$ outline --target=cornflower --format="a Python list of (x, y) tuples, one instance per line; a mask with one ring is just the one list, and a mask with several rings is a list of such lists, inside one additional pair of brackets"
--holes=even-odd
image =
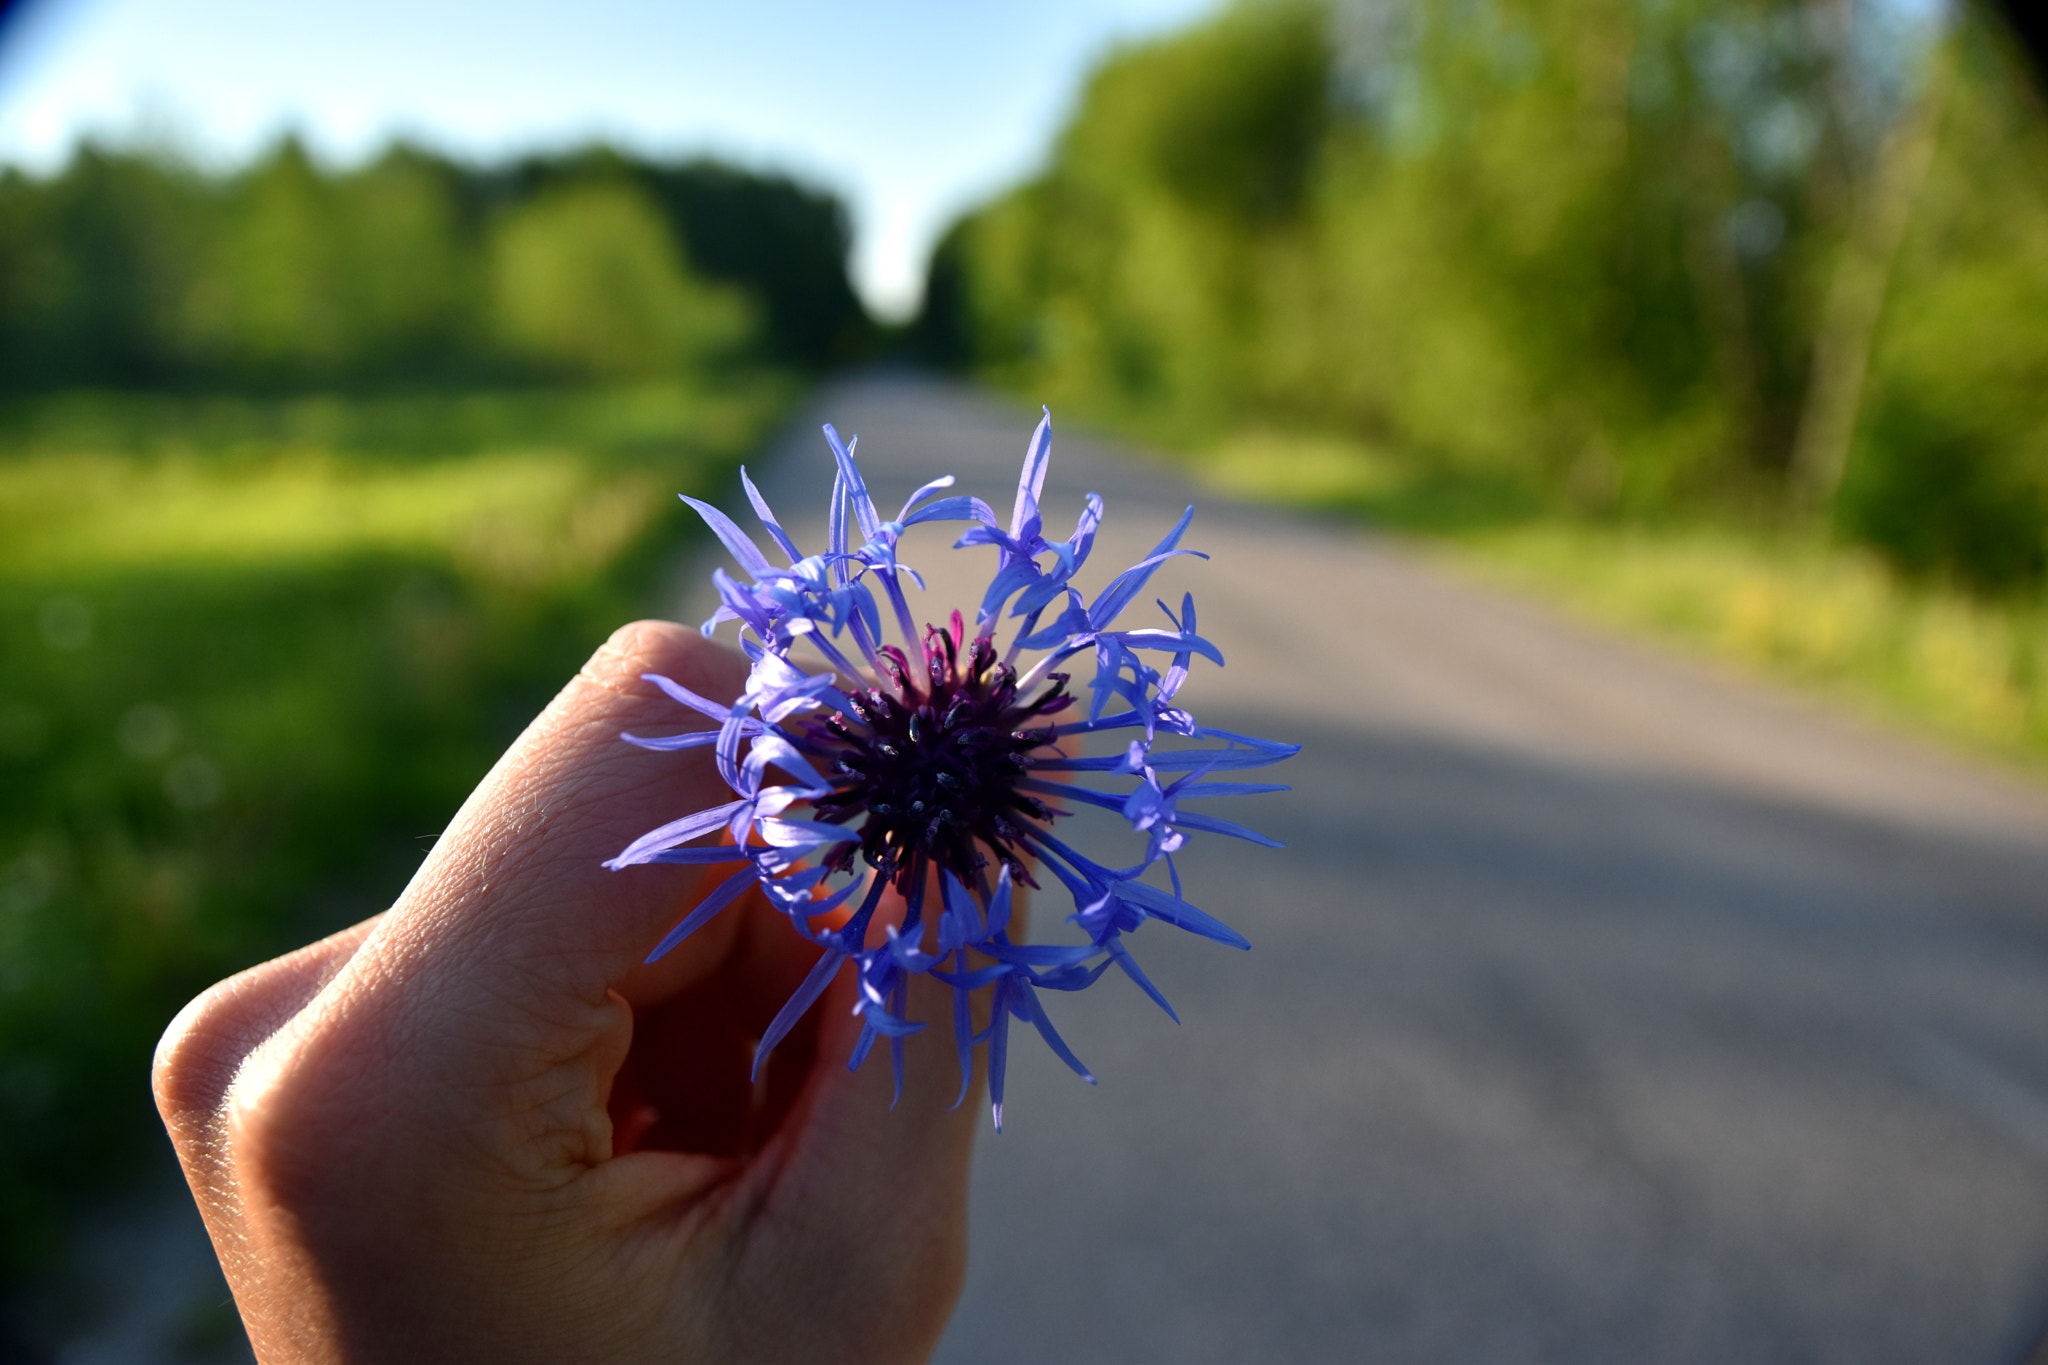
[[(1090, 493), (1070, 538), (1047, 541), (1039, 502), (1051, 454), (1049, 410), (1028, 445), (1007, 531), (979, 497), (935, 496), (955, 483), (948, 475), (918, 488), (893, 520), (882, 520), (854, 458), (854, 444), (823, 427), (836, 466), (823, 554), (804, 556), (743, 469), (743, 488), (783, 566), (719, 509), (685, 495), (747, 577), (713, 571), (721, 605), (702, 631), (734, 619), (753, 669), (739, 699), (717, 703), (657, 674), (646, 679), (717, 726), (666, 737), (623, 736), (652, 751), (710, 746), (735, 799), (651, 829), (604, 865), (736, 865), (652, 951), (652, 963), (755, 887), (822, 956), (767, 1028), (754, 1054), (756, 1077), (770, 1052), (845, 968), (856, 972), (862, 1030), (847, 1064), (858, 1068), (880, 1038), (888, 1038), (900, 1098), (906, 1037), (927, 1026), (905, 1016), (910, 979), (925, 974), (952, 989), (952, 1025), (965, 1099), (977, 1047), (986, 1045), (994, 1125), (1000, 1132), (1010, 1021), (1026, 1022), (1087, 1083), (1096, 1082), (1047, 1017), (1039, 991), (1080, 991), (1114, 966), (1178, 1022), (1172, 1006), (1136, 962), (1126, 940), (1153, 919), (1243, 950), (1249, 941), (1185, 899), (1174, 857), (1190, 833), (1212, 833), (1277, 848), (1277, 842), (1233, 822), (1183, 808), (1193, 800), (1286, 790), (1277, 785), (1209, 779), (1283, 761), (1300, 747), (1200, 726), (1177, 698), (1196, 656), (1223, 664), (1222, 653), (1200, 634), (1191, 593), (1160, 627), (1119, 628), (1119, 618), (1165, 561), (1198, 552), (1181, 549), (1192, 506), (1151, 552), (1087, 601), (1072, 582), (1089, 557), (1104, 513), (1102, 498)], [(953, 548), (994, 547), (996, 567), (969, 629), (962, 612), (918, 630), (903, 581), (924, 582), (896, 553), (908, 527), (943, 521), (971, 522)], [(1099, 865), (1053, 834), (1053, 823), (1083, 805), (1116, 812), (1144, 842), (1142, 857), (1126, 868)], [(1070, 893), (1079, 944), (1022, 942), (1012, 910), (1019, 884), (1038, 889), (1034, 864)], [(1137, 731), (1120, 752), (1086, 757), (1073, 752), (1083, 736)], [(1083, 719), (1063, 665), (1093, 657)], [(891, 886), (902, 900), (901, 920), (873, 933), (873, 920)], [(835, 671), (810, 673), (791, 654), (807, 641)], [(987, 1026), (973, 1027), (975, 993), (988, 993)], [(1082, 773), (1127, 786), (1121, 792), (1077, 784)], [(1142, 879), (1163, 865), (1170, 890)]]

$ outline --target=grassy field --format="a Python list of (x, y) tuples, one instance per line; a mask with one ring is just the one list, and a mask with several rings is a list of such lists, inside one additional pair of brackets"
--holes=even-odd
[(17, 1272), (47, 1252), (63, 1209), (86, 1195), (117, 1194), (141, 1144), (157, 1140), (145, 1078), (153, 1040), (184, 999), (217, 977), (377, 910), (401, 887), (436, 832), (502, 747), (615, 624), (651, 608), (663, 566), (696, 525), (673, 494), (716, 487), (789, 408), (793, 383), (755, 375), (714, 391), (677, 386), (266, 401), (75, 394), (0, 407), (0, 1005), (0, 1258)]
[(1352, 445), (1310, 439), (1255, 436), (1224, 444), (1196, 460), (1196, 470), (1209, 485), (1240, 496), (1356, 516), (1441, 546), (1466, 573), (1549, 600), (1579, 615), (1773, 678), (2008, 765), (2048, 774), (2048, 607), (2037, 600), (1990, 601), (1940, 586), (1902, 581), (1874, 557), (1811, 533), (1772, 533), (1706, 521), (1648, 526), (1558, 515), (1481, 484), (1428, 484), (1403, 475), (1397, 463)]

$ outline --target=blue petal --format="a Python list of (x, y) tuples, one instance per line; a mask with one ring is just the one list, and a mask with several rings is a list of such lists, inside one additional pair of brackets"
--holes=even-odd
[(687, 495), (677, 495), (696, 510), (738, 562), (757, 581), (773, 573), (772, 567), (761, 550), (746, 533), (715, 507)]
[(1201, 814), (1176, 810), (1170, 822), (1175, 828), (1213, 833), (1241, 839), (1272, 848), (1284, 848), (1284, 844), (1248, 828), (1227, 820)]
[(833, 947), (825, 951), (797, 991), (791, 996), (771, 1022), (757, 1049), (752, 1070), (752, 1079), (758, 1080), (763, 1066), (773, 1048), (822, 994), (847, 958), (847, 954)]
[(985, 502), (974, 496), (955, 496), (939, 500), (905, 518), (902, 523), (905, 527), (934, 521), (971, 519), (980, 522), (993, 515)]
[(1088, 558), (1104, 514), (1104, 502), (1098, 493), (1091, 492), (1086, 495), (1083, 511), (1077, 519), (1076, 529), (1068, 543), (1072, 551), (1072, 563), (1077, 567)]
[[(1042, 576), (1019, 594), (1011, 614), (1015, 616), (1029, 616), (1040, 612), (1054, 601), (1071, 591), (1067, 585), (1069, 575), (1065, 565), (1055, 565), (1054, 572)], [(1085, 613), (1082, 613), (1082, 631), (1086, 630)]]
[(1028, 519), (1036, 515), (1039, 499), (1048, 470), (1051, 427), (1049, 408), (1043, 408), (1044, 416), (1033, 433), (1021, 471), (1010, 530), (1012, 537), (1020, 536)]
[(621, 734), (620, 739), (642, 748), (659, 751), (678, 751), (715, 743), (718, 737), (717, 729), (711, 729), (684, 733), (672, 736), (647, 737), (626, 733)]
[(1043, 794), (1051, 795), (1121, 812), (1125, 806), (1127, 798), (1121, 795), (1103, 793), (1074, 785), (1026, 778), (1018, 784), (1023, 789)]
[(842, 443), (834, 427), (828, 423), (823, 429), (846, 487), (849, 502), (865, 539), (874, 539), (881, 526), (881, 520), (853, 456), (853, 449)]
[(644, 961), (650, 964), (660, 959), (760, 880), (760, 870), (750, 866), (732, 875), (708, 896), (665, 936)]
[(878, 1006), (870, 1005), (863, 1007), (862, 1013), (869, 1027), (889, 1037), (906, 1037), (923, 1030), (926, 1026), (924, 1022), (901, 1019)]
[(1153, 917), (1234, 947), (1249, 949), (1249, 941), (1220, 921), (1182, 900), (1178, 900), (1149, 885), (1131, 880), (1118, 880), (1111, 885), (1111, 892), (1118, 899), (1134, 905)]
[(936, 492), (953, 486), (956, 481), (955, 476), (948, 474), (929, 481), (916, 490), (906, 501), (898, 514), (897, 521), (905, 525), (909, 524), (908, 519), (919, 502)]
[(961, 1075), (960, 1089), (951, 1108), (957, 1108), (965, 1099), (971, 1086), (973, 1065), (972, 1059), (973, 1035), (971, 1020), (971, 990), (957, 987), (953, 993), (953, 1015), (956, 1049)]
[(962, 882), (951, 871), (941, 874), (941, 897), (944, 908), (940, 926), (939, 949), (941, 956), (962, 946), (982, 940), (986, 933), (982, 911)]
[(987, 907), (985, 937), (991, 937), (1004, 933), (1010, 922), (1012, 914), (1013, 888), (1011, 872), (1006, 864), (1000, 872), (997, 887)]
[(958, 549), (984, 544), (994, 544), (1013, 554), (1018, 552), (1015, 544), (1006, 533), (992, 525), (978, 524), (965, 531), (955, 542), (953, 548)]
[(1199, 739), (1221, 739), (1272, 755), (1271, 761), (1276, 762), (1292, 756), (1302, 751), (1300, 745), (1262, 739), (1214, 728), (1198, 727), (1192, 736)]
[(871, 1019), (866, 1021), (846, 1064), (849, 1071), (857, 1070), (863, 1064), (880, 1032)]
[(797, 778), (811, 791), (821, 793), (831, 790), (830, 786), (814, 767), (791, 743), (775, 734), (766, 734), (755, 739), (743, 767), (743, 772), (758, 777), (765, 767), (772, 765)]
[(798, 883), (797, 892), (805, 889), (804, 879), (814, 873), (821, 877), (826, 874), (824, 869), (812, 869), (794, 876), (774, 879), (764, 883), (764, 889), (769, 890), (771, 900), (776, 900), (792, 918), (800, 932), (809, 934), (808, 921), (829, 914), (863, 886), (857, 879), (820, 900), (807, 898), (790, 905), (785, 897), (778, 899), (777, 889), (791, 883)]
[(859, 834), (841, 825), (812, 820), (791, 818), (765, 818), (757, 822), (756, 827), (771, 846), (779, 848), (803, 848), (827, 846), (858, 841)]
[(801, 561), (803, 557), (793, 542), (780, 525), (765, 499), (748, 476), (746, 469), (742, 466), (740, 472), (741, 481), (746, 494), (758, 517), (774, 539), (783, 550), (793, 565)]
[(641, 680), (651, 682), (673, 699), (713, 719), (722, 721), (731, 713), (731, 703), (718, 703), (702, 696), (663, 675), (653, 673), (641, 674)]
[(1018, 980), (1014, 1008), (1033, 1023), (1042, 1037), (1055, 1054), (1089, 1085), (1096, 1085), (1096, 1079), (1079, 1060), (1056, 1031), (1028, 982)]
[(999, 1134), (1002, 1130), (1007, 1053), (1008, 1025), (1007, 993), (1014, 984), (1008, 977), (996, 984), (989, 1035), (989, 1066), (991, 1103), (994, 1127)]
[(1020, 647), (1028, 649), (1052, 648), (1079, 637), (1085, 642), (1092, 629), (1087, 612), (1075, 598), (1055, 622), (1020, 641)]
[(1077, 758), (1033, 759), (1030, 768), (1033, 772), (1048, 771), (1081, 772), (1092, 771), (1127, 772), (1124, 756), (1108, 756)]
[[(835, 471), (834, 484), (828, 505), (827, 552), (833, 557), (833, 580), (844, 583), (847, 576), (844, 559), (849, 550), (849, 537), (847, 532), (848, 500), (845, 475), (843, 469)], [(836, 446), (836, 436), (828, 426), (827, 431)]]
[[(1146, 754), (1145, 762), (1158, 771), (1197, 769), (1224, 771), (1268, 766), (1281, 760), (1268, 753), (1239, 749), (1188, 749), (1163, 751), (1155, 749)], [(1054, 758), (1032, 759), (1032, 772), (1130, 772), (1126, 757), (1120, 754), (1080, 758)], [(1198, 794), (1204, 786), (1240, 785), (1248, 789), (1239, 794), (1292, 789), (1283, 785), (1255, 784), (1201, 784), (1197, 787), (1183, 790), (1183, 795)], [(1105, 724), (1093, 728), (1100, 730), (1125, 727)]]
[(1016, 592), (1039, 579), (1042, 573), (1030, 559), (1020, 558), (1006, 565), (995, 574), (984, 594), (979, 610), (981, 617), (985, 619), (998, 614), (1004, 602)]
[(648, 864), (679, 865), (714, 865), (747, 861), (755, 855), (750, 850), (734, 845), (715, 846), (685, 849), (668, 849), (644, 857), (641, 861)]
[(938, 968), (932, 969), (929, 973), (933, 978), (953, 987), (972, 990), (985, 986), (1012, 972), (1014, 968), (1009, 964), (999, 962), (968, 973), (950, 973)]
[(1002, 962), (1024, 965), (1062, 966), (1088, 959), (1102, 951), (1099, 946), (1090, 943), (1077, 945), (1027, 944), (1023, 945), (991, 944), (982, 951)]
[(1111, 957), (1105, 956), (1092, 966), (1069, 964), (1048, 972), (1040, 972), (1027, 968), (1021, 969), (1029, 981), (1038, 988), (1069, 992), (1085, 989), (1101, 976), (1113, 962)]
[(1108, 731), (1145, 725), (1145, 718), (1135, 711), (1128, 711), (1084, 721), (1068, 722), (1054, 727), (1056, 735), (1063, 737), (1070, 734)]
[(1171, 555), (1191, 522), (1194, 512), (1193, 506), (1189, 506), (1173, 529), (1154, 549), (1149, 556), (1114, 579), (1091, 606), (1089, 613), (1099, 629), (1112, 621), (1144, 585), (1160, 562)]
[(1181, 1022), (1178, 1016), (1164, 996), (1137, 965), (1126, 947), (1121, 943), (1121, 935), (1116, 935), (1106, 941), (1104, 946), (1108, 948), (1113, 961), (1161, 1007), (1177, 1024)]
[(1173, 652), (1187, 652), (1200, 654), (1221, 666), (1224, 662), (1223, 655), (1213, 644), (1196, 636), (1149, 629), (1117, 632), (1117, 638), (1126, 648)]
[(718, 829), (743, 807), (749, 804), (745, 799), (694, 813), (659, 827), (635, 840), (617, 856), (602, 865), (615, 870), (644, 861), (649, 854), (678, 846)]

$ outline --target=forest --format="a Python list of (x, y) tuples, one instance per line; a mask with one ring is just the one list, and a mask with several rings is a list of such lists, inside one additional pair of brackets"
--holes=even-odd
[(252, 165), (230, 174), (205, 174), (174, 154), (87, 145), (53, 178), (0, 171), (0, 391), (80, 387), (260, 391), (612, 379), (681, 373), (718, 361), (761, 361), (814, 368), (847, 358), (862, 346), (870, 327), (844, 273), (850, 226), (839, 202), (784, 177), (752, 173), (709, 160), (660, 164), (599, 147), (483, 169), (399, 143), (359, 168), (324, 170), (290, 137)]
[(1738, 3), (1528, 0), (1236, 4), (1194, 30), (1122, 51), (1096, 69), (1042, 173), (957, 222), (934, 256), (917, 340), (929, 356), (1178, 450), (1263, 442), (1374, 473), (1352, 480), (1402, 491), (1376, 510), (1437, 525), (1519, 508), (1653, 527), (1702, 518), (1816, 534), (1872, 552), (1892, 575), (1998, 601), (2039, 599), (2048, 557), (2048, 133), (2039, 90), (1993, 14), (1978, 8), (1767, 0)]

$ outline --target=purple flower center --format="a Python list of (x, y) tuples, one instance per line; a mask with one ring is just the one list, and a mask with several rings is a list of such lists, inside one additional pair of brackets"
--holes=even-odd
[(1035, 724), (1070, 707), (1066, 674), (1049, 674), (1031, 700), (1019, 699), (1016, 669), (999, 660), (989, 639), (965, 640), (964, 620), (955, 612), (949, 629), (926, 627), (919, 669), (893, 645), (877, 650), (881, 686), (848, 695), (855, 720), (836, 713), (806, 727), (805, 747), (827, 761), (821, 765), (837, 790), (813, 801), (817, 819), (843, 825), (863, 817), (858, 844), (838, 844), (826, 861), (836, 871), (850, 870), (856, 847), (863, 858), (907, 895), (934, 865), (970, 886), (980, 886), (991, 853), (1015, 878), (1035, 887), (1024, 858), (1024, 823), (1044, 823), (1060, 813), (1018, 787), (1037, 757), (1053, 756), (1054, 727)]

